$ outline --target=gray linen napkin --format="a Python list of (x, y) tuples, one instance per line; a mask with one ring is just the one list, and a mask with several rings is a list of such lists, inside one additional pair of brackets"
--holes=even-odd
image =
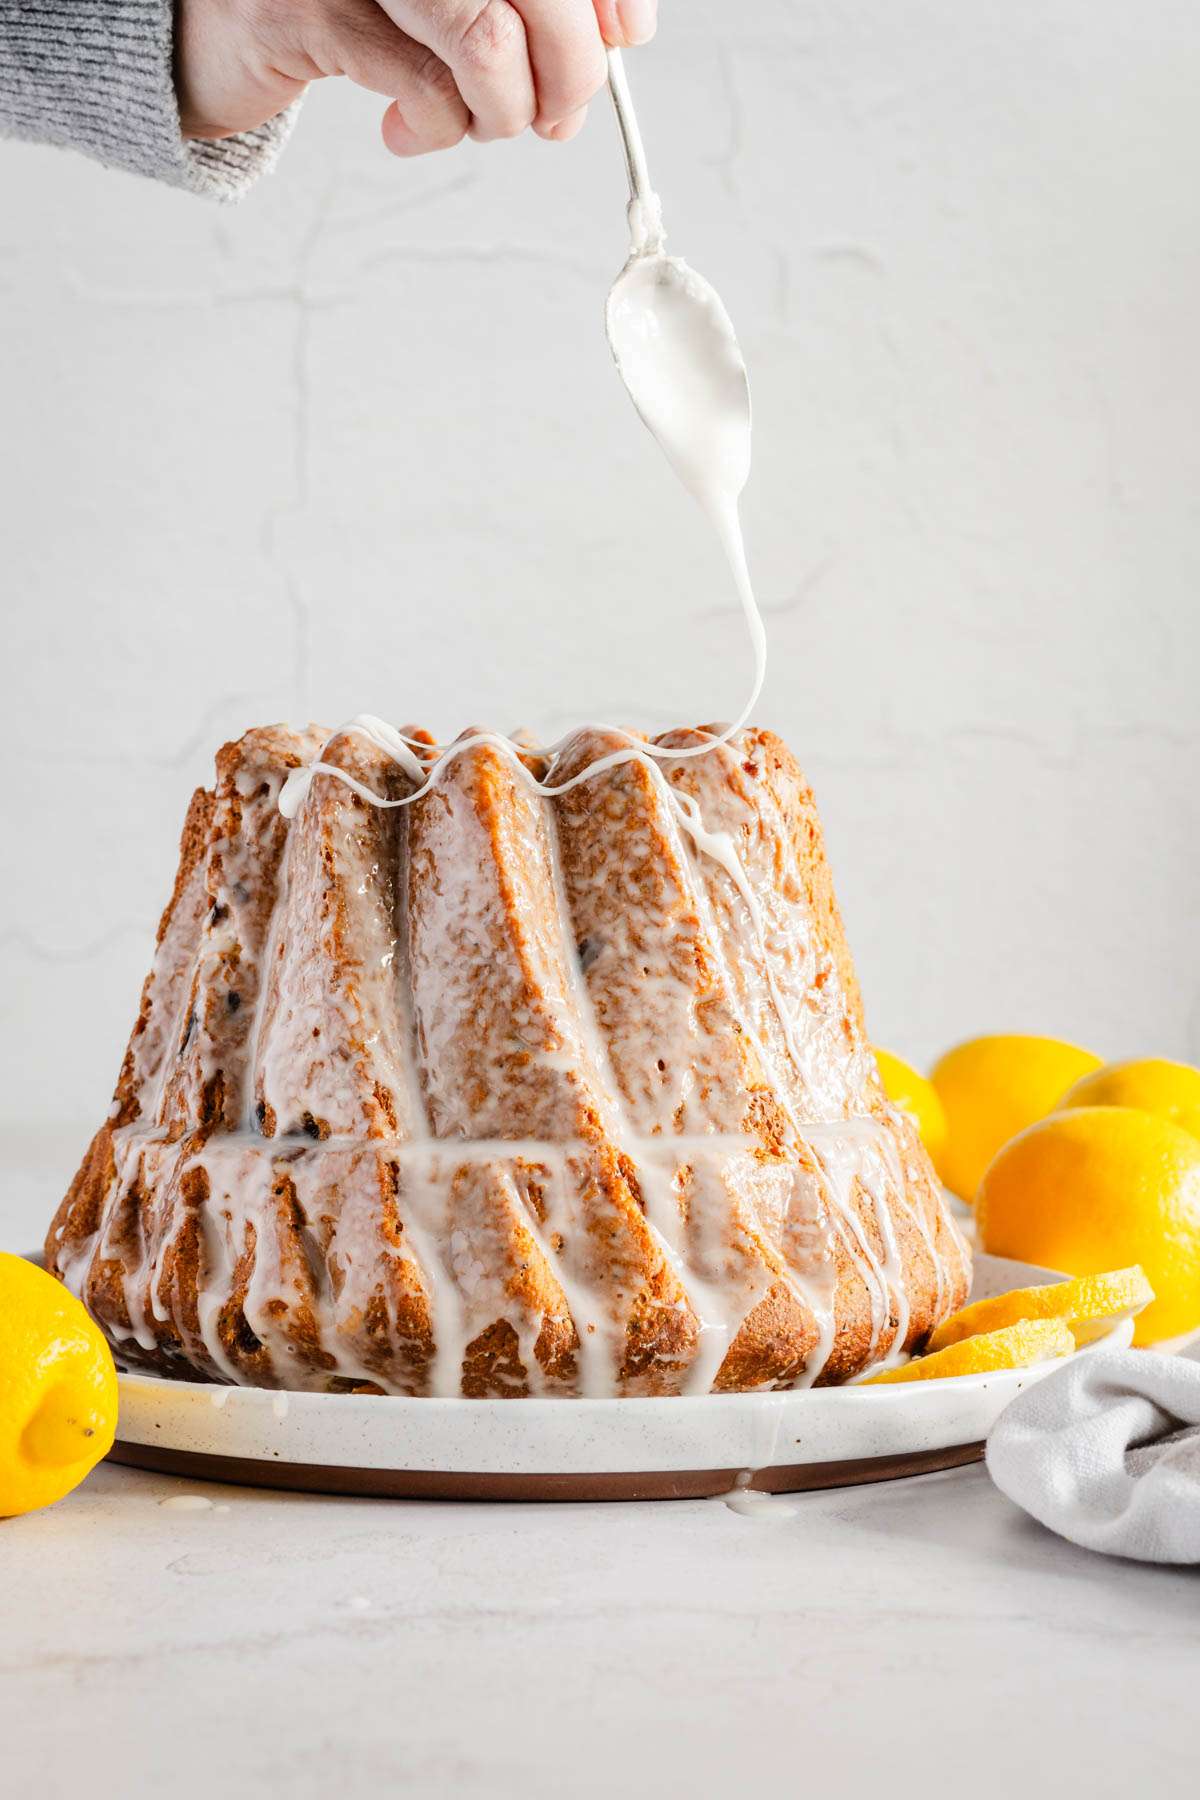
[(987, 1443), (987, 1467), (1000, 1490), (1043, 1524), (1085, 1548), (1144, 1561), (1179, 1564), (1200, 1563), (1200, 1346), (1199, 1342), (1179, 1356), (1145, 1351), (1091, 1351), (1079, 1356), (1020, 1395), (1000, 1416)]

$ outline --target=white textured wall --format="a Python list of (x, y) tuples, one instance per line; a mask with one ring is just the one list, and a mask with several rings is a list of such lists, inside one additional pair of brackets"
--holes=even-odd
[[(1182, 0), (1019, 0), (1002, 8), (954, 0), (665, 0), (663, 33), (631, 68), (674, 245), (714, 279), (739, 326), (754, 382), (758, 431), (746, 523), (774, 651), (761, 718), (787, 734), (816, 781), (875, 1035), (921, 1057), (978, 1028), (1047, 1028), (1117, 1051), (1200, 1052), (1198, 683), (1200, 649), (1200, 15)], [(730, 714), (748, 678), (742, 630), (713, 546), (628, 409), (603, 345), (602, 296), (624, 253), (621, 158), (604, 108), (570, 149), (523, 142), (401, 165), (377, 146), (377, 101), (332, 89), (312, 94), (284, 166), (238, 210), (218, 210), (48, 150), (0, 145), (0, 514), (5, 752), (0, 941), (5, 1118), (86, 1127), (101, 1117), (131, 1019), (187, 796), (222, 738), (265, 719), (374, 710), (450, 732), (471, 721), (554, 729), (583, 714), (652, 722)]]

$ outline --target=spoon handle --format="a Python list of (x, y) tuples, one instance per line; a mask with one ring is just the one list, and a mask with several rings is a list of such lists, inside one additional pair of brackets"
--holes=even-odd
[(644, 147), (637, 121), (620, 51), (610, 48), (607, 52), (609, 88), (622, 140), (631, 200), (646, 205), (654, 199), (648, 171)]

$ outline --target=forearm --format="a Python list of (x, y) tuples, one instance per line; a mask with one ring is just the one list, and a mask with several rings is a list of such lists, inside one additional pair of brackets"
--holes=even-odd
[(273, 162), (291, 127), (290, 109), (257, 128), (219, 141), (183, 139), (173, 78), (173, 0), (0, 0), (0, 135), (76, 148), (100, 161), (217, 198), (234, 198)]

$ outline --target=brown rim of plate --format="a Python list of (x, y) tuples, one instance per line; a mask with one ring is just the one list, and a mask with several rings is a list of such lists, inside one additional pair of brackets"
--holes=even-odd
[(337, 1496), (464, 1501), (539, 1502), (585, 1502), (712, 1498), (742, 1486), (774, 1494), (833, 1488), (899, 1479), (962, 1466), (983, 1459), (983, 1442), (927, 1451), (851, 1460), (777, 1466), (755, 1471), (747, 1483), (738, 1468), (684, 1471), (537, 1474), (445, 1472), (304, 1464), (207, 1454), (118, 1441), (108, 1460), (147, 1471), (209, 1482)]

